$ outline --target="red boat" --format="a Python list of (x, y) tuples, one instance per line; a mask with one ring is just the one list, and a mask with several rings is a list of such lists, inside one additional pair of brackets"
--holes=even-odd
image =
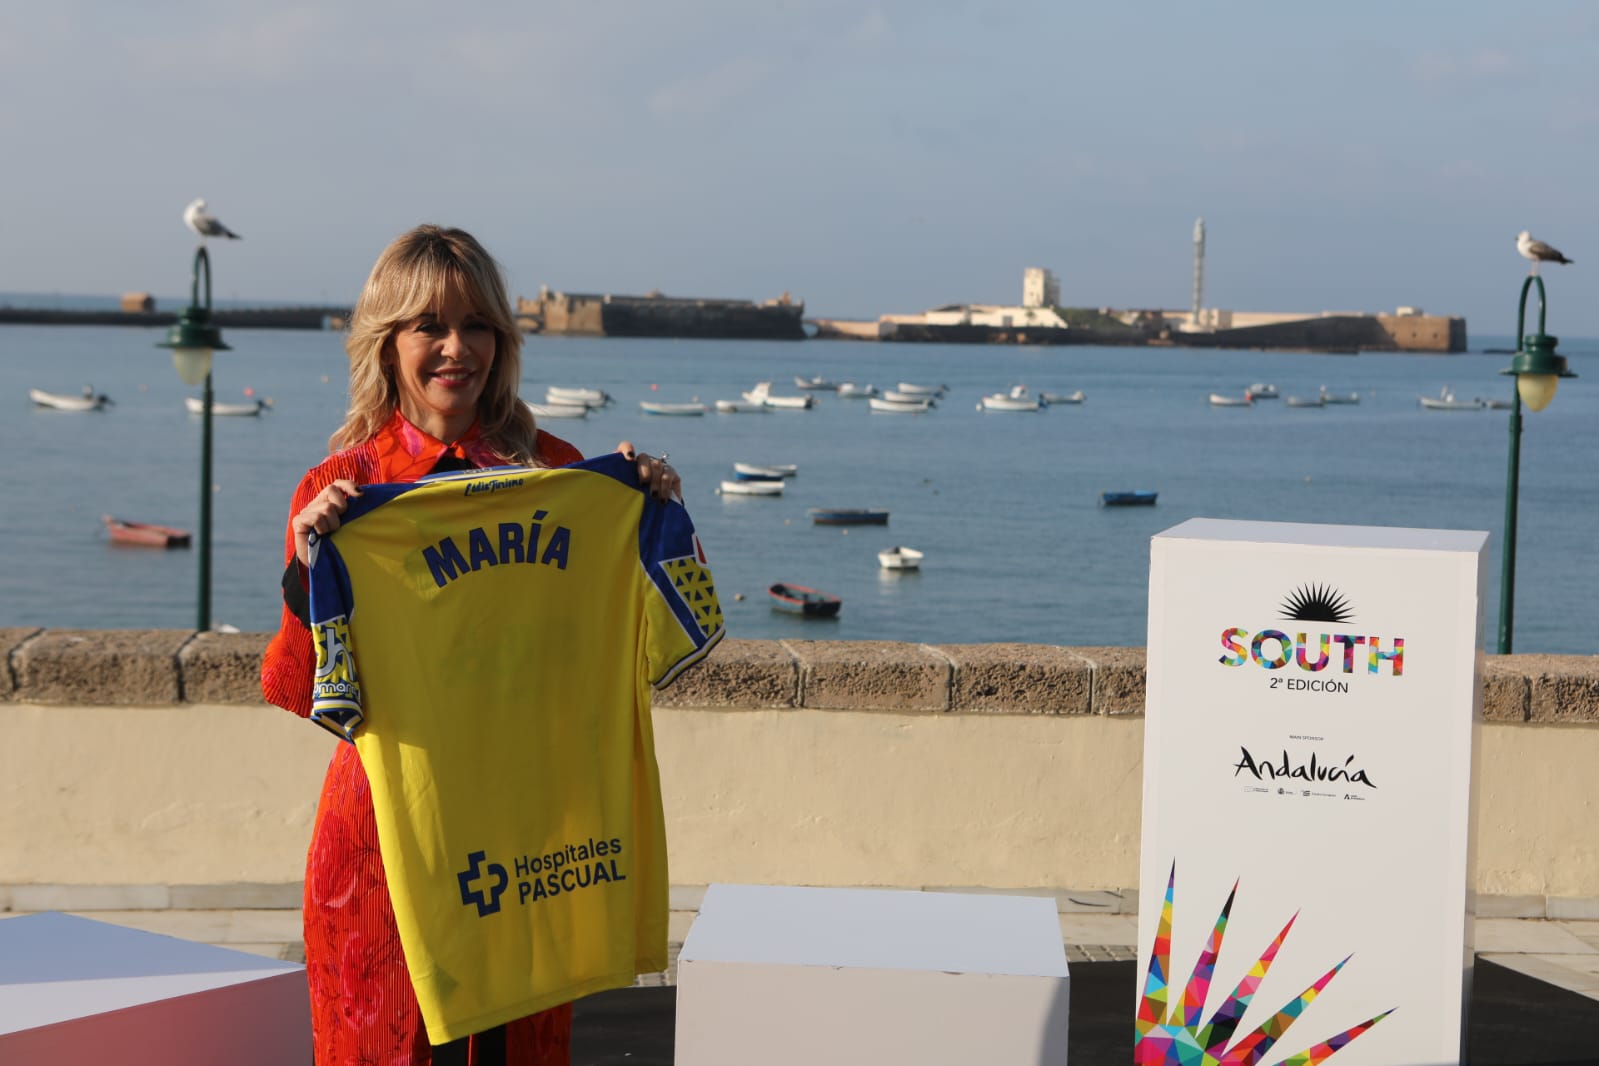
[(106, 514), (102, 519), (113, 543), (169, 548), (190, 547), (191, 535), (188, 531), (158, 525), (122, 520)]

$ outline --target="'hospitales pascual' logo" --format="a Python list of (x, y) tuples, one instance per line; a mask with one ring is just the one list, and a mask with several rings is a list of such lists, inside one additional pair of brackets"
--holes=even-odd
[(507, 888), (509, 877), (505, 867), (497, 863), (485, 863), (486, 852), (476, 851), (468, 855), (468, 868), (457, 874), (463, 905), (476, 905), (479, 917), (485, 917), (500, 911), (500, 897)]
[[(1219, 634), (1223, 653), (1217, 660), (1223, 666), (1238, 667), (1250, 662), (1273, 672), (1294, 663), (1300, 671), (1316, 675), (1329, 670), (1350, 674), (1361, 672), (1371, 675), (1381, 674), (1385, 664), (1391, 677), (1403, 676), (1405, 639), (1337, 630), (1355, 621), (1355, 613), (1343, 595), (1329, 585), (1307, 584), (1292, 591), (1282, 603), (1280, 617), (1289, 621), (1324, 623), (1320, 632), (1313, 632), (1307, 627), (1228, 627)], [(1317, 687), (1322, 686), (1290, 683), (1289, 688)]]

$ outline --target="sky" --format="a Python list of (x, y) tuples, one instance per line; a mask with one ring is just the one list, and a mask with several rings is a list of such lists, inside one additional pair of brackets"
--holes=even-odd
[(1599, 5), (1576, 2), (1137, 3), (737, 0), (524, 3), (216, 0), (136, 5), (105, 0), (0, 3), (0, 292), (185, 296), (194, 242), (180, 215), (195, 196), (245, 239), (211, 250), (216, 299), (349, 303), (387, 241), (420, 221), (465, 227), (503, 262), (513, 296), (552, 290), (767, 299), (789, 291), (814, 316), (868, 318), (956, 302), (1019, 302), (1025, 266), (1052, 268), (1068, 306), (1185, 309), (1191, 300), (1194, 219), (1207, 222), (1205, 306), (1253, 311), (1390, 311), (1401, 304), (1466, 317), (1472, 334), (1512, 334), (1525, 263), (1513, 248), (1524, 228), (1576, 261), (1546, 270), (1549, 333), (1599, 336)]

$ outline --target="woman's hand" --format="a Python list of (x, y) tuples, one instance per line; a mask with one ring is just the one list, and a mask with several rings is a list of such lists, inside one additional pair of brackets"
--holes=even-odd
[(681, 480), (676, 470), (666, 462), (667, 456), (664, 452), (658, 459), (636, 450), (630, 442), (624, 441), (619, 443), (616, 449), (621, 455), (637, 462), (639, 484), (646, 487), (649, 495), (664, 502), (675, 498), (681, 501)]
[(350, 479), (339, 479), (332, 482), (315, 497), (292, 519), (290, 524), (294, 535), (296, 556), (301, 565), (310, 567), (309, 542), (311, 533), (325, 535), (339, 528), (342, 514), (347, 510), (349, 498), (361, 496), (360, 488)]

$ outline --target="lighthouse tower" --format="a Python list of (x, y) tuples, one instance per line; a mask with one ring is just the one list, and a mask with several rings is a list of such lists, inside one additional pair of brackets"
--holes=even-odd
[(1190, 328), (1197, 329), (1201, 327), (1201, 316), (1204, 268), (1205, 228), (1203, 218), (1201, 217), (1196, 220), (1194, 231), (1194, 258), (1192, 300)]

